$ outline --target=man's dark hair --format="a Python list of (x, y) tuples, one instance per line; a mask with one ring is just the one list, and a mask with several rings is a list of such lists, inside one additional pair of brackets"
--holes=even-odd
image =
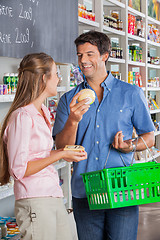
[(100, 55), (102, 55), (106, 53), (109, 53), (110, 56), (111, 48), (111, 43), (109, 37), (105, 34), (101, 32), (95, 31), (89, 31), (87, 32), (82, 34), (77, 38), (76, 39), (74, 42), (77, 48), (80, 45), (87, 43), (89, 43), (93, 45), (97, 46), (97, 47), (99, 51)]

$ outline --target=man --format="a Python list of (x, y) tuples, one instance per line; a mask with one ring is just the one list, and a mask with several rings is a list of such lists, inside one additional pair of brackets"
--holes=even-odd
[[(113, 77), (111, 73), (106, 71), (105, 63), (107, 62), (111, 49), (110, 39), (103, 33), (94, 31), (90, 31), (79, 36), (75, 41), (77, 51), (79, 67), (85, 76), (85, 81), (72, 90), (64, 94), (59, 102), (53, 135), (57, 148), (61, 148), (68, 144), (74, 144), (83, 145), (88, 155), (87, 160), (78, 163), (74, 163), (74, 169), (72, 177), (72, 183), (73, 207), (79, 240), (104, 240), (108, 239), (117, 240), (137, 240), (138, 216), (138, 206), (129, 207), (105, 210), (94, 210), (90, 211), (87, 202), (84, 185), (82, 179), (81, 173), (99, 170), (103, 169), (111, 145), (112, 146), (106, 166), (107, 168), (124, 166), (120, 154), (127, 166), (131, 163), (132, 156), (135, 149), (136, 141), (131, 141), (133, 129), (134, 125), (138, 135), (142, 136), (148, 147), (154, 146), (154, 127), (149, 112), (144, 94), (140, 88), (121, 81)], [(87, 99), (77, 103), (77, 99), (80, 94), (79, 91), (86, 88), (92, 89), (96, 95), (95, 102), (90, 106), (86, 104)], [(147, 149), (141, 138), (138, 138), (136, 151)]]

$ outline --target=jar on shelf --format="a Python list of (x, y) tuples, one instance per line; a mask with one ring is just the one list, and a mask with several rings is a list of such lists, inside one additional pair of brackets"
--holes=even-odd
[(117, 22), (117, 30), (121, 30), (122, 32), (123, 28), (123, 24), (122, 20), (118, 19)]
[(151, 64), (151, 60), (150, 51), (148, 49), (148, 56), (147, 61), (150, 65)]
[(141, 24), (141, 19), (136, 19), (137, 21), (136, 20), (137, 30), (137, 36), (138, 36), (142, 37), (142, 33)]
[(120, 59), (124, 58), (123, 57), (123, 48), (120, 48)]
[(159, 61), (159, 57), (155, 57), (154, 60), (154, 64), (158, 65), (160, 62)]
[(151, 57), (151, 64), (154, 64), (154, 57)]
[(108, 27), (109, 27), (109, 20), (108, 19), (104, 19), (104, 25)]
[(112, 48), (110, 57), (115, 58), (116, 58), (117, 53), (116, 52), (116, 48)]
[(119, 11), (113, 10), (111, 12), (111, 16), (116, 19), (120, 18), (119, 17)]
[(119, 58), (120, 60), (121, 56), (121, 50), (122, 49), (118, 48), (116, 50), (116, 58)]

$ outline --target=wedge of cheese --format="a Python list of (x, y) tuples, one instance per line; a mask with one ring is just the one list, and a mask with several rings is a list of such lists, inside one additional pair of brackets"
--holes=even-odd
[(66, 145), (64, 148), (64, 150), (68, 150), (77, 151), (83, 151), (86, 149), (82, 146), (78, 145)]

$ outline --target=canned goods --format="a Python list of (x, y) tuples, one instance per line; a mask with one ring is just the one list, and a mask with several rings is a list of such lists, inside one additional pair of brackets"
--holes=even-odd
[(7, 84), (3, 84), (3, 95), (4, 95), (8, 94)]
[(9, 77), (9, 73), (4, 73), (3, 79), (3, 83), (6, 84), (7, 84), (7, 78)]
[(3, 85), (0, 85), (0, 95), (3, 95)]
[(16, 90), (16, 81), (15, 74), (13, 73), (10, 74), (11, 82), (10, 84), (11, 88), (11, 93), (14, 94), (15, 94)]
[(7, 82), (6, 81), (7, 87), (8, 94), (11, 94), (11, 77), (9, 75), (6, 80)]

